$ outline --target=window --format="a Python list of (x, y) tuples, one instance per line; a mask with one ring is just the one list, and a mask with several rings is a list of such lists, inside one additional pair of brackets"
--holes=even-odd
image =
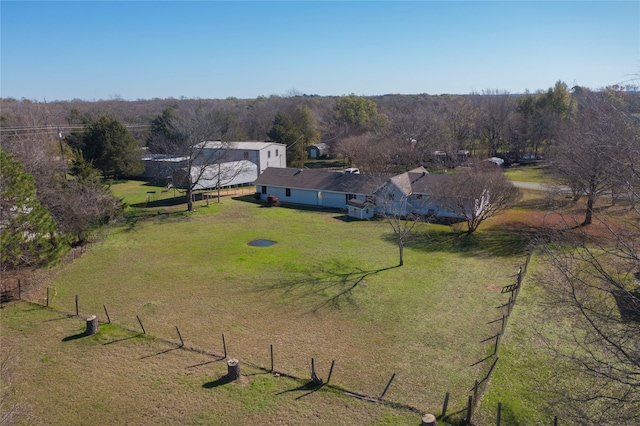
[(422, 198), (422, 194), (416, 194), (415, 197), (417, 200), (421, 200)]
[(346, 194), (346, 200), (347, 202), (352, 199), (356, 198), (356, 195), (354, 194)]
[(271, 152), (269, 151), (267, 151), (267, 157), (270, 158), (271, 158)]
[(262, 187), (262, 194), (267, 194), (267, 187), (268, 186), (264, 185)]
[(275, 151), (275, 156), (278, 157), (279, 156), (279, 152), (277, 148)]
[(393, 193), (389, 193), (388, 195), (388, 199), (392, 201), (395, 199), (395, 194)]
[(244, 152), (243, 155), (244, 160), (247, 160), (249, 158), (249, 154), (248, 152)]
[(291, 189), (289, 188), (285, 188), (285, 195), (288, 197), (292, 196), (291, 195)]

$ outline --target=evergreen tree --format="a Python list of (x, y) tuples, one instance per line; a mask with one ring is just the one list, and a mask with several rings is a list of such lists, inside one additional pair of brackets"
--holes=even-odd
[(23, 266), (37, 266), (58, 260), (62, 254), (68, 247), (63, 238), (58, 237), (56, 222), (50, 217), (49, 211), (37, 200), (34, 178), (29, 174), (25, 172), (23, 166), (10, 155), (0, 148), (0, 220), (2, 224), (0, 249), (2, 268), (5, 269)]
[(144, 166), (141, 159), (141, 153), (135, 140), (127, 128), (114, 117), (102, 117), (89, 124), (84, 133), (82, 151), (85, 159), (92, 162), (95, 167), (102, 171), (105, 178), (116, 178), (123, 175), (136, 175), (142, 173)]

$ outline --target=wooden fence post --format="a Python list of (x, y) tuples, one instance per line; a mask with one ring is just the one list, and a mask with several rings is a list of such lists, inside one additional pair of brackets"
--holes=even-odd
[(501, 420), (501, 403), (499, 402), (498, 401), (497, 412), (496, 426), (500, 426)]
[(223, 345), (224, 357), (222, 358), (227, 358), (227, 350), (225, 336), (223, 332), (222, 335), (222, 339)]
[(327, 381), (326, 383), (328, 384), (331, 378), (331, 377), (335, 362), (335, 360), (332, 360), (332, 362), (328, 376)]
[(49, 307), (49, 302), (50, 290), (48, 286), (46, 289), (46, 307)]
[(475, 382), (473, 396), (473, 401), (477, 403), (478, 386), (478, 381), (476, 378)]
[(273, 348), (273, 344), (271, 344), (270, 347), (271, 365), (271, 370), (269, 371), (273, 372), (274, 370), (274, 357)]
[(111, 322), (111, 321), (106, 305), (103, 304), (103, 306), (109, 325)]
[(449, 396), (450, 396), (449, 392), (446, 392), (442, 410), (441, 417), (442, 418), (444, 418), (446, 415), (447, 410), (448, 406)]
[(22, 280), (18, 279), (18, 299), (21, 300), (21, 281)]
[(323, 383), (322, 379), (318, 377), (315, 371), (315, 363), (314, 358), (311, 358), (311, 380), (317, 385), (321, 386)]
[(139, 316), (137, 314), (136, 317), (142, 329), (144, 335), (145, 333), (146, 335), (146, 331)]
[(472, 412), (473, 396), (469, 395), (468, 400), (467, 410), (467, 414), (465, 419), (465, 423), (463, 424), (469, 425), (471, 424), (472, 416)]
[(184, 341), (180, 331), (177, 325), (176, 328), (179, 338), (181, 342), (181, 347), (184, 346)]
[(381, 401), (389, 388), (396, 375), (396, 373), (393, 373), (391, 377), (384, 390), (378, 399)]
[(75, 295), (75, 306), (76, 316), (80, 315), (79, 314), (79, 308), (78, 295)]

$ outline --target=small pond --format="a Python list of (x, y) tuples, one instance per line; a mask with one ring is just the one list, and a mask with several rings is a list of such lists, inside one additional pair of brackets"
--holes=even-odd
[(260, 247), (267, 247), (276, 244), (276, 242), (274, 241), (262, 239), (255, 239), (257, 240), (253, 240), (248, 243), (249, 246)]

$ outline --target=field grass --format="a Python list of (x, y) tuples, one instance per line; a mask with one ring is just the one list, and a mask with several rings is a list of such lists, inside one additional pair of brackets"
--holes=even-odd
[(550, 174), (548, 164), (535, 164), (533, 165), (526, 165), (509, 167), (505, 171), (506, 176), (512, 181), (521, 182), (548, 183), (553, 183)]
[(92, 424), (131, 425), (164, 425), (187, 424), (191, 425), (300, 424), (316, 425), (327, 424), (415, 425), (419, 422), (420, 414), (386, 405), (369, 403), (358, 399), (345, 397), (339, 392), (325, 387), (318, 391), (309, 387), (307, 382), (274, 375), (246, 365), (241, 365), (242, 376), (240, 380), (229, 383), (224, 380), (227, 369), (225, 360), (180, 348), (173, 344), (107, 324), (101, 324), (99, 334), (83, 338), (84, 321), (39, 306), (25, 303), (11, 303), (2, 306), (2, 353), (13, 366), (11, 379), (15, 383), (13, 401), (18, 401), (21, 412), (17, 424), (45, 425), (83, 425)]
[[(96, 314), (104, 322), (103, 304), (107, 306), (112, 320), (129, 330), (140, 330), (136, 315), (140, 317), (149, 335), (178, 343), (175, 326), (179, 327), (188, 347), (221, 355), (224, 332), (229, 355), (257, 367), (270, 365), (269, 347), (273, 344), (276, 370), (307, 379), (312, 356), (321, 377), (325, 379), (332, 360), (336, 360), (331, 383), (349, 390), (375, 396), (381, 393), (392, 374), (397, 374), (384, 399), (439, 414), (445, 392), (451, 392), (449, 412), (464, 409), (469, 388), (489, 367), (482, 363), (470, 366), (490, 354), (493, 344), (479, 342), (495, 333), (495, 325), (486, 324), (497, 316), (496, 307), (506, 301), (499, 289), (513, 282), (515, 272), (526, 254), (527, 239), (518, 233), (481, 228), (476, 234), (462, 238), (444, 226), (424, 225), (405, 251), (405, 266), (397, 268), (398, 256), (390, 228), (384, 222), (347, 220), (341, 213), (285, 208), (266, 208), (252, 202), (250, 195), (243, 200), (224, 198), (220, 204), (197, 202), (197, 212), (187, 215), (169, 200), (147, 200), (147, 192), (163, 190), (136, 182), (113, 185), (113, 190), (129, 202), (127, 224), (115, 228), (80, 259), (57, 274), (50, 284), (53, 308), (68, 312), (74, 311), (75, 294), (79, 297), (81, 315)], [(120, 390), (107, 382), (104, 393), (125, 391), (135, 399), (133, 376), (118, 374)], [(270, 239), (277, 243), (270, 247), (251, 247), (246, 244), (253, 239)], [(288, 412), (290, 424), (304, 424), (303, 418)], [(45, 404), (53, 419), (65, 412)], [(32, 299), (43, 303), (45, 290), (32, 294)], [(164, 355), (143, 360), (141, 364), (158, 362)], [(186, 352), (171, 350), (171, 359)], [(352, 424), (371, 424), (353, 419)], [(63, 329), (62, 336), (74, 333)], [(127, 339), (129, 345), (140, 339)], [(302, 406), (300, 416), (308, 414)]]

